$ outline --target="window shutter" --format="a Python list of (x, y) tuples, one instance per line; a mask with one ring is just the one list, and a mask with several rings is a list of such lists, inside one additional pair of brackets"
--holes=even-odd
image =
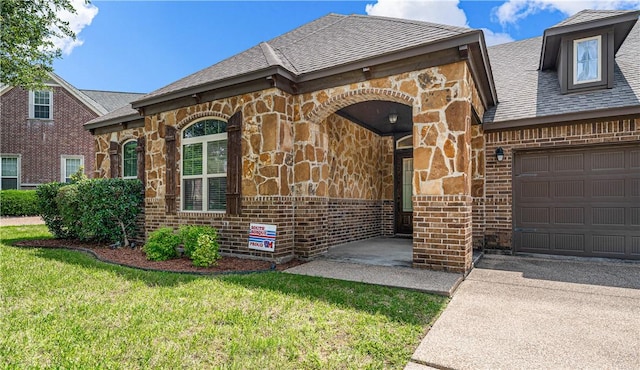
[(119, 169), (120, 165), (120, 146), (118, 142), (112, 141), (110, 144), (109, 152), (110, 162), (110, 178), (118, 178), (120, 173)]
[(137, 155), (137, 178), (142, 182), (143, 186), (143, 192), (146, 187), (145, 180), (145, 145), (146, 141), (144, 136), (137, 139), (137, 145), (136, 149)]
[(171, 126), (166, 126), (165, 129), (166, 164), (166, 183), (165, 206), (165, 212), (168, 214), (176, 214), (176, 144), (176, 138), (177, 130)]
[(227, 191), (226, 200), (227, 214), (234, 215), (241, 215), (241, 184), (242, 162), (241, 136), (242, 128), (242, 112), (238, 111), (230, 118), (227, 127), (228, 138), (227, 145), (227, 151), (228, 155), (227, 162)]

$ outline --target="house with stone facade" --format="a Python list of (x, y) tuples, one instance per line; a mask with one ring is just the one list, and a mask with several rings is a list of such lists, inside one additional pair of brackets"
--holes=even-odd
[(18, 87), (0, 86), (0, 165), (1, 189), (33, 189), (40, 184), (55, 181), (66, 181), (82, 167), (88, 176), (92, 176), (94, 172), (95, 144), (93, 136), (83, 128), (83, 124), (127, 104), (144, 94), (77, 89), (57, 75), (53, 73), (45, 84), (49, 89), (37, 91), (29, 91)]
[[(466, 273), (472, 268), (472, 247), (509, 249), (514, 251), (640, 259), (640, 69), (636, 58), (640, 50), (639, 12), (584, 11), (545, 31), (542, 37), (487, 48), (481, 30), (382, 17), (330, 14), (157, 90), (116, 111), (86, 123), (96, 140), (96, 177), (122, 176), (121, 164), (127, 143), (136, 143), (137, 175), (145, 184), (145, 231), (188, 224), (208, 224), (219, 229), (222, 252), (277, 261), (320, 256), (333, 246), (356, 240), (380, 237), (410, 237), (413, 243), (413, 266)], [(278, 230), (274, 250), (248, 248), (250, 224), (274, 225)]]

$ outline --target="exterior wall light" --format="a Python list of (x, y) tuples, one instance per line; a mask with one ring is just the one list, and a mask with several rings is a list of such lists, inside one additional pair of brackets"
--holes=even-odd
[(394, 112), (390, 113), (388, 117), (390, 125), (391, 124), (395, 124), (397, 121), (398, 117), (397, 113), (392, 113)]
[(495, 152), (496, 157), (497, 161), (501, 162), (502, 161), (504, 160), (504, 151), (502, 147), (498, 147)]

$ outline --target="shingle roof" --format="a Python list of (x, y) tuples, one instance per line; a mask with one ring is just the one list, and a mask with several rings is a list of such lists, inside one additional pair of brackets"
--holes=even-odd
[(129, 104), (133, 101), (145, 95), (142, 93), (114, 92), (110, 91), (88, 90), (81, 90), (81, 92), (88, 96), (103, 107), (104, 107), (107, 112), (111, 112), (119, 108)]
[(628, 11), (620, 10), (594, 10), (586, 9), (588, 10), (583, 10), (564, 20), (549, 28), (550, 29), (571, 25), (590, 22), (602, 19), (616, 16), (628, 13)]
[[(499, 103), (484, 114), (484, 123), (493, 123), (515, 120), (616, 108), (640, 106), (640, 64), (637, 59), (640, 54), (640, 22), (637, 22), (616, 54), (614, 72), (614, 88), (579, 93), (561, 94), (556, 71), (538, 71), (538, 64), (542, 37), (535, 38), (499, 45), (488, 48)], [(591, 16), (589, 12), (579, 17)], [(577, 18), (570, 22), (575, 22)]]
[(254, 47), (157, 90), (143, 97), (141, 101), (181, 91), (196, 86), (223, 80), (264, 69), (273, 66), (279, 66), (298, 76), (320, 71), (366, 59), (396, 52), (421, 45), (425, 45), (449, 38), (476, 31), (468, 28), (449, 26), (409, 20), (370, 16), (330, 14)]

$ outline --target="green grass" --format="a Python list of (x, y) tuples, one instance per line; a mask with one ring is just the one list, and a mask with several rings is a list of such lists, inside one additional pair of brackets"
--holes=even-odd
[(44, 226), (0, 227), (0, 368), (212, 368), (235, 369), (298, 369), (403, 368), (428, 327), (447, 302), (446, 298), (405, 290), (275, 272), (257, 274), (208, 277), (136, 270), (102, 263), (80, 252), (62, 250), (14, 248), (7, 245), (15, 240), (48, 237)]

